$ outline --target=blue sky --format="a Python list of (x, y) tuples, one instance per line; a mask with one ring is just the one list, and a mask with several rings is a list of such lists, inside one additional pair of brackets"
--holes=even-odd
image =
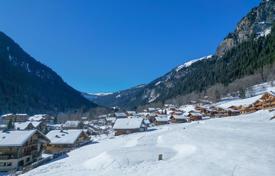
[(0, 30), (4, 32), (11, 37), (36, 59), (49, 66), (59, 74), (69, 84), (80, 91), (93, 92), (109, 92), (128, 88), (143, 83), (147, 83), (164, 74), (178, 65), (188, 60), (200, 57), (214, 53), (218, 44), (229, 32), (233, 30), (240, 19), (247, 14), (250, 9), (258, 4), (261, 0), (194, 0), (190, 1), (176, 0), (46, 0), (0, 0)]

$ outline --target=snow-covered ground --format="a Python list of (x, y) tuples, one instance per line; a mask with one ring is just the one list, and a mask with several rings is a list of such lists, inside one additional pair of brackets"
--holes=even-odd
[[(250, 89), (252, 90), (248, 91), (247, 90), (247, 94), (253, 94), (254, 96), (249, 98), (243, 99), (238, 98), (236, 99), (227, 100), (221, 101), (215, 104), (217, 106), (224, 108), (228, 108), (231, 106), (248, 106), (252, 104), (261, 98), (261, 97), (264, 93), (272, 91), (275, 92), (275, 86), (272, 85), (275, 85), (275, 84), (274, 80), (273, 83), (269, 82), (264, 83), (253, 86)], [(249, 92), (251, 93), (248, 93)]]
[[(67, 158), (40, 167), (25, 174), (25, 176), (88, 176), (92, 175), (99, 176), (180, 176), (251, 176), (275, 176), (275, 120), (271, 121), (270, 119), (275, 113), (267, 111), (260, 111), (252, 114), (220, 119), (214, 119), (197, 122), (182, 124), (162, 126), (148, 132), (140, 133), (100, 140), (97, 144), (89, 145), (73, 151), (69, 153)], [(158, 154), (163, 154), (164, 161), (158, 161)]]

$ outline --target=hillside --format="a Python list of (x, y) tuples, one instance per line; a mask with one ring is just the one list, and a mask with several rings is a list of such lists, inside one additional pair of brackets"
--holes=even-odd
[(15, 113), (51, 113), (64, 112), (80, 108), (87, 108), (96, 107), (96, 105), (82, 97), (80, 93), (64, 82), (61, 77), (48, 67), (37, 61), (24, 51), (23, 49), (4, 33), (0, 32), (0, 114), (12, 112)]
[[(228, 93), (235, 90), (218, 90), (208, 91), (212, 86), (226, 87), (237, 80), (246, 78), (252, 75), (256, 77), (252, 82), (256, 84), (273, 78), (275, 74), (273, 65), (275, 60), (275, 29), (273, 26), (275, 19), (275, 2), (263, 0), (259, 6), (251, 10), (238, 24), (236, 30), (228, 35), (221, 43), (218, 47), (217, 52), (213, 56), (209, 56), (193, 60), (177, 67), (165, 75), (140, 88), (129, 89), (124, 91), (117, 92), (111, 95), (98, 97), (95, 102), (102, 105), (111, 106), (119, 106), (128, 109), (134, 109), (141, 105), (153, 104), (163, 104), (164, 102), (179, 99), (187, 99), (188, 95), (207, 96), (216, 99), (220, 96), (214, 94)], [(242, 89), (250, 83), (244, 83), (237, 89)]]

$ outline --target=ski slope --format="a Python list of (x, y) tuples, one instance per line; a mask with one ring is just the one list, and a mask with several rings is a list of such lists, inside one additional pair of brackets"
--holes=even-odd
[[(69, 153), (67, 158), (39, 167), (25, 174), (25, 176), (96, 176), (181, 176), (259, 176), (275, 176), (275, 120), (271, 121), (270, 118), (274, 116), (275, 112), (263, 111), (259, 111), (252, 114), (220, 119), (213, 119), (197, 122), (182, 124), (173, 124), (159, 127), (147, 132), (115, 137), (98, 141), (98, 143), (89, 145), (73, 151)], [(158, 154), (163, 154), (164, 161), (158, 161)]]

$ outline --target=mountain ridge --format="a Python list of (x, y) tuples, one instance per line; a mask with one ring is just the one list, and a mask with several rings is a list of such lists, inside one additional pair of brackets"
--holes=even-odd
[[(263, 68), (266, 63), (272, 64), (275, 58), (263, 52), (268, 52), (273, 53), (274, 51), (272, 38), (270, 39), (271, 28), (275, 20), (275, 1), (262, 1), (259, 6), (254, 8), (244, 17), (238, 23), (235, 31), (228, 34), (228, 36), (221, 42), (213, 56), (208, 58), (207, 60), (203, 59), (196, 62), (188, 61), (191, 65), (185, 68), (184, 64), (177, 67), (163, 76), (158, 78), (147, 84), (142, 89), (129, 89), (117, 92), (112, 95), (102, 96), (98, 98), (95, 102), (102, 105), (111, 106), (118, 106), (124, 108), (129, 108), (134, 109), (141, 105), (144, 105), (156, 102), (162, 104), (167, 100), (180, 96), (186, 95), (195, 92), (199, 93), (208, 89), (212, 85), (220, 83), (226, 86), (235, 80), (240, 79), (246, 76), (255, 74), (258, 70)], [(270, 51), (263, 51), (261, 45), (270, 45)], [(232, 70), (228, 70), (226, 65), (230, 64)], [(249, 50), (254, 47), (258, 47), (257, 50)], [(239, 69), (242, 65), (247, 67)], [(235, 64), (241, 61), (243, 62), (237, 65)], [(259, 61), (264, 62), (262, 65)]]

